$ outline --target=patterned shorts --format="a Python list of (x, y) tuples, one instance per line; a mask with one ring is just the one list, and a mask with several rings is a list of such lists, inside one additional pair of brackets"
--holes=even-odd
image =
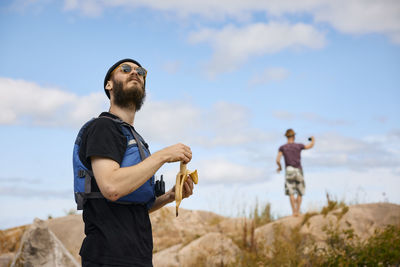
[(292, 195), (296, 193), (301, 196), (304, 195), (305, 191), (305, 184), (302, 170), (298, 168), (295, 168), (291, 166), (287, 166), (289, 167), (286, 167), (285, 176), (285, 194), (288, 195)]

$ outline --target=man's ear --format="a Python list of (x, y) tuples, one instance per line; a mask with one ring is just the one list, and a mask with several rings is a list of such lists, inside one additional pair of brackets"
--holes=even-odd
[(113, 84), (111, 80), (107, 81), (105, 88), (107, 90), (111, 90), (113, 86)]

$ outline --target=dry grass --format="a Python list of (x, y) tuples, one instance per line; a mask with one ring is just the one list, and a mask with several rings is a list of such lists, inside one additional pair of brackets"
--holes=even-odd
[[(351, 225), (347, 223), (347, 229), (339, 228), (339, 222), (345, 214), (349, 211), (349, 207), (343, 202), (333, 201), (327, 193), (327, 204), (322, 209), (320, 213), (316, 212), (310, 212), (305, 214), (303, 220), (298, 226), (291, 229), (285, 228), (280, 224), (275, 224), (273, 228), (274, 234), (274, 239), (271, 247), (257, 247), (255, 241), (253, 244), (254, 234), (255, 216), (253, 220), (245, 220), (243, 224), (243, 233), (242, 242), (238, 243), (243, 252), (241, 256), (237, 258), (235, 263), (229, 266), (247, 267), (274, 266), (400, 266), (400, 225), (391, 225), (377, 231), (367, 240), (363, 241), (355, 234)], [(337, 218), (336, 223), (332, 223), (323, 229), (326, 235), (325, 246), (321, 247), (311, 236), (303, 233), (300, 230), (303, 225), (308, 223), (311, 217), (321, 214), (325, 216), (332, 212)], [(254, 210), (254, 214), (258, 214), (258, 210)]]
[(348, 211), (348, 207), (343, 201), (331, 200), (331, 195), (330, 197), (329, 193), (326, 193), (327, 203), (327, 205), (323, 207), (320, 213), (324, 215), (325, 218), (326, 216), (326, 215), (332, 211), (342, 208), (343, 209), (347, 209), (345, 213)]

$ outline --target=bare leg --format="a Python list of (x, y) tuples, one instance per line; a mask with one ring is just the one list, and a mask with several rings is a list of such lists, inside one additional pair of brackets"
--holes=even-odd
[(300, 208), (302, 201), (302, 197), (301, 195), (297, 195), (296, 204), (296, 214), (299, 215), (300, 213)]
[(292, 210), (292, 213), (295, 217), (296, 215), (296, 202), (297, 202), (294, 196), (295, 195), (291, 195), (289, 196), (290, 198), (290, 202)]

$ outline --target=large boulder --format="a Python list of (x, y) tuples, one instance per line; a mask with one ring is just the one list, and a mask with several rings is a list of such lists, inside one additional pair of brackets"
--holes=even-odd
[(33, 224), (24, 232), (19, 249), (10, 267), (34, 267), (38, 266), (45, 267), (78, 267), (79, 265), (77, 261), (73, 257), (65, 248), (64, 246), (52, 232), (48, 227), (46, 222), (38, 219), (35, 219)]
[(78, 262), (82, 261), (81, 260), (79, 253), (83, 240), (85, 236), (84, 231), (84, 225), (81, 213), (74, 215), (70, 215), (62, 217), (52, 219), (47, 221), (49, 229), (52, 231), (63, 244), (67, 250), (71, 253)]
[(155, 253), (169, 247), (183, 243), (187, 243), (209, 232), (217, 231), (217, 225), (224, 217), (213, 213), (204, 211), (179, 209), (179, 215), (177, 218), (175, 212), (175, 207), (171, 206), (168, 206), (150, 214), (151, 221), (152, 225), (154, 248)]
[(323, 244), (327, 236), (326, 229), (338, 229), (339, 231), (349, 229), (353, 229), (355, 234), (360, 238), (364, 240), (371, 236), (376, 229), (380, 229), (388, 225), (393, 225), (400, 224), (400, 205), (385, 203), (374, 203), (370, 204), (361, 204), (357, 205), (340, 207), (325, 214), (317, 213), (302, 214), (298, 217), (289, 216), (278, 220), (260, 227), (255, 230), (256, 243), (260, 247), (270, 247), (273, 243), (278, 229), (279, 235), (289, 236), (292, 230), (297, 227), (300, 233), (306, 236), (310, 236), (313, 240), (319, 244)]
[(153, 263), (154, 267), (173, 267), (180, 266), (178, 255), (180, 249), (182, 248), (182, 244), (178, 244), (165, 249), (153, 254)]
[(177, 245), (154, 254), (153, 261), (155, 267), (182, 267), (199, 266), (207, 266), (211, 267), (216, 266), (226, 266), (234, 263), (241, 254), (241, 251), (237, 245), (229, 238), (220, 233), (212, 232), (214, 233), (209, 233), (193, 241), (185, 246), (181, 245)]
[(10, 266), (10, 264), (13, 260), (15, 256), (15, 253), (9, 252), (7, 253), (1, 254), (0, 257), (0, 267), (6, 267)]
[(400, 224), (400, 206), (398, 205), (387, 203), (374, 203), (370, 204), (365, 204), (355, 205), (334, 210), (325, 215), (320, 214), (310, 217), (308, 221), (301, 227), (301, 233), (312, 234), (316, 241), (324, 241), (326, 237), (325, 229), (330, 227), (333, 228), (337, 227), (338, 229), (343, 230), (351, 228), (357, 236), (364, 240), (371, 236), (376, 229), (380, 229), (388, 225), (393, 225)]

